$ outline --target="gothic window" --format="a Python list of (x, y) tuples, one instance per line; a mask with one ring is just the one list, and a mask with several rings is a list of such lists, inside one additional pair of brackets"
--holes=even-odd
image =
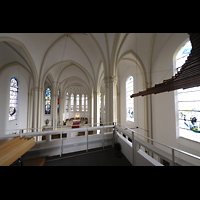
[(66, 112), (69, 112), (69, 94), (67, 92), (66, 97)]
[(88, 110), (88, 96), (86, 94), (86, 104), (85, 109), (87, 113)]
[(103, 97), (104, 99), (103, 98), (104, 103), (104, 114), (105, 112), (105, 93)]
[(17, 120), (17, 115), (18, 99), (18, 82), (16, 78), (14, 77), (12, 77), (10, 81), (10, 95), (9, 110), (9, 121), (13, 120)]
[(84, 110), (84, 106), (85, 98), (84, 99), (85, 95), (83, 93), (82, 96), (82, 100), (81, 98), (82, 104), (82, 112), (84, 112), (85, 108)]
[(179, 71), (181, 67), (185, 62), (188, 56), (191, 51), (192, 48), (191, 43), (191, 42), (189, 41), (185, 43), (178, 52), (176, 56), (176, 67), (177, 71)]
[(71, 94), (71, 110), (73, 113), (74, 109), (74, 96), (75, 95)]
[(60, 95), (58, 90), (58, 94), (57, 105), (57, 112), (59, 115), (59, 107), (60, 109), (59, 102), (59, 95)]
[(133, 90), (134, 86), (133, 77), (131, 76), (130, 75), (126, 81), (126, 121), (129, 121), (134, 122), (134, 102), (133, 98), (130, 98), (130, 97), (134, 92), (134, 88)]
[(51, 92), (50, 88), (48, 88), (46, 89), (45, 98), (45, 114), (50, 114), (51, 110)]
[(102, 96), (101, 98), (101, 93), (99, 93), (99, 104), (100, 114), (101, 112), (101, 100)]
[[(200, 142), (200, 91), (200, 87), (191, 87), (193, 88), (184, 89), (180, 89), (176, 91), (177, 95), (178, 121), (179, 133), (179, 137), (183, 137), (191, 140)], [(185, 62), (192, 48), (191, 43), (192, 42), (188, 41), (180, 48), (176, 57), (176, 70), (179, 71), (181, 67)]]
[(79, 94), (77, 94), (76, 99), (76, 111), (79, 111)]

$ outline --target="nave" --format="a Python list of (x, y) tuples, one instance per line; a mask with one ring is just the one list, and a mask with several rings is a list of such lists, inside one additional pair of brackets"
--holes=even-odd
[[(23, 136), (34, 133), (33, 137), (36, 143), (33, 149), (40, 148), (49, 148), (50, 144), (58, 147), (51, 151), (60, 152), (58, 143), (61, 138), (60, 130), (64, 131), (62, 138), (67, 152), (69, 142), (74, 142), (74, 138), (86, 137), (83, 139), (98, 137), (100, 146), (101, 129), (90, 135), (92, 130), (86, 131), (84, 128), (104, 125), (107, 122), (120, 124), (127, 128), (131, 128), (148, 139), (143, 138), (144, 141), (171, 154), (171, 150), (149, 139), (155, 140), (174, 148), (199, 156), (200, 128), (200, 110), (199, 79), (191, 80), (187, 83), (191, 88), (175, 90), (155, 94), (159, 86), (169, 84), (169, 80), (178, 80), (181, 73), (196, 76), (200, 65), (197, 57), (199, 53), (199, 45), (195, 42), (199, 34), (193, 34), (194, 40), (190, 41), (190, 33), (0, 33), (0, 138), (10, 135)], [(179, 153), (175, 153), (174, 157), (183, 158), (197, 166), (199, 162)], [(191, 65), (196, 67), (194, 71), (188, 68), (183, 71), (187, 57), (190, 61)], [(150, 156), (162, 163), (162, 158), (154, 155), (147, 150), (143, 150)], [(81, 129), (74, 134), (70, 129)], [(49, 131), (55, 131), (48, 134), (44, 135)], [(150, 88), (154, 88), (150, 94)], [(68, 129), (68, 139), (66, 135)], [(135, 96), (132, 94), (140, 94)]]

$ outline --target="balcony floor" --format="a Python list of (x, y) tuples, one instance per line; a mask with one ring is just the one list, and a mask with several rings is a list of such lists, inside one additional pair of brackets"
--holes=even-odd
[(84, 151), (74, 153), (70, 153), (62, 155), (62, 157), (58, 156), (54, 156), (46, 158), (46, 162), (45, 162), (44, 166), (132, 166), (131, 164), (121, 152), (121, 157), (117, 157), (113, 148), (111, 147), (107, 147), (104, 149), (101, 148), (89, 150), (88, 152)]

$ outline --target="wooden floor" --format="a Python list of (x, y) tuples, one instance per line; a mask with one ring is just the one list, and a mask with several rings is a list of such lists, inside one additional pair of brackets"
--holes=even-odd
[(23, 166), (43, 166), (45, 163), (46, 158), (36, 158), (38, 159), (27, 160), (23, 162)]

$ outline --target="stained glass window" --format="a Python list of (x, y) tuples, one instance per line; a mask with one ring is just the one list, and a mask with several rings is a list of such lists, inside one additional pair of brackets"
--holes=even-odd
[(50, 114), (51, 108), (51, 92), (50, 88), (48, 88), (46, 89), (45, 98), (45, 114)]
[(130, 98), (130, 97), (134, 92), (133, 87), (134, 89), (134, 85), (133, 78), (132, 76), (129, 76), (126, 82), (126, 121), (129, 121), (134, 122), (134, 102), (133, 98)]
[[(194, 87), (186, 89), (181, 89), (177, 90), (177, 94), (178, 112), (179, 135), (179, 137), (183, 137), (189, 139), (200, 142), (200, 87)], [(176, 57), (176, 67), (177, 71), (179, 71), (181, 67), (185, 62), (192, 48), (191, 43), (189, 40), (179, 51)]]
[(17, 120), (17, 115), (18, 99), (18, 82), (16, 78), (14, 77), (12, 77), (10, 81), (10, 96), (9, 111), (9, 121), (13, 120)]
[(184, 46), (182, 46), (178, 53), (176, 57), (176, 67), (177, 71), (179, 71), (181, 67), (185, 62), (188, 56), (191, 51), (192, 48), (191, 43), (189, 40)]
[(57, 112), (59, 115), (59, 92), (58, 90), (58, 95), (57, 108)]
[(82, 95), (82, 112), (84, 112), (84, 107), (85, 97), (84, 99), (85, 95), (83, 93)]

